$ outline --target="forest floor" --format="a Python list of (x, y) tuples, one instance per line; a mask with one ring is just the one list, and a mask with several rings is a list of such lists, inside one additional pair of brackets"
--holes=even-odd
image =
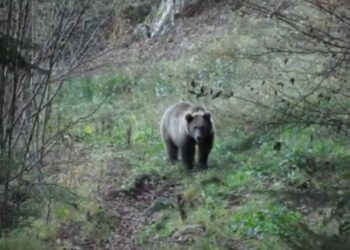
[[(60, 172), (74, 180), (72, 186), (79, 192), (94, 199), (103, 212), (94, 206), (84, 205), (80, 211), (94, 227), (89, 231), (70, 222), (62, 224), (58, 237), (60, 246), (68, 240), (68, 249), (222, 249), (275, 249), (312, 250), (330, 235), (337, 231), (335, 223), (322, 224), (336, 206), (340, 192), (347, 189), (348, 181), (334, 172), (336, 168), (341, 169), (347, 164), (349, 152), (343, 146), (343, 137), (321, 140), (326, 132), (305, 128), (294, 130), (289, 128), (269, 131), (246, 131), (230, 120), (221, 121), (218, 116), (218, 139), (211, 155), (210, 170), (187, 174), (181, 164), (170, 166), (164, 159), (164, 151), (158, 129), (160, 113), (171, 102), (185, 96), (179, 89), (178, 79), (187, 75), (186, 65), (180, 75), (171, 76), (182, 62), (179, 58), (192, 62), (197, 56), (208, 53), (207, 45), (209, 41), (219, 46), (222, 38), (238, 29), (245, 31), (246, 19), (238, 14), (237, 9), (223, 0), (189, 18), (181, 18), (164, 34), (156, 38), (140, 40), (125, 40), (122, 45), (117, 44), (107, 53), (89, 66), (87, 75), (92, 77), (86, 82), (77, 80), (76, 85), (82, 89), (75, 93), (74, 85), (70, 86), (62, 103), (62, 110), (73, 116), (78, 112), (85, 112), (91, 104), (96, 105), (107, 96), (113, 95), (94, 118), (73, 129), (68, 136), (75, 143), (71, 163), (60, 166), (65, 170)], [(218, 76), (218, 82), (224, 79), (231, 84), (231, 76), (208, 66), (209, 77)], [(132, 143), (127, 146), (128, 123), (132, 124)], [(180, 206), (179, 194), (186, 198), (185, 213)], [(250, 141), (247, 149), (237, 150), (236, 145)], [(162, 64), (168, 64), (165, 68), (160, 67), (154, 71), (146, 69)], [(282, 149), (275, 150), (275, 142), (282, 144)], [(199, 70), (191, 75), (198, 76), (204, 72)], [(85, 100), (76, 97), (88, 93)], [(95, 74), (109, 75), (99, 79)], [(260, 134), (251, 142), (250, 136)], [(103, 131), (103, 126), (109, 126), (108, 131)], [(262, 24), (254, 20), (253, 24), (257, 26)], [(229, 60), (228, 69), (234, 68)], [(242, 43), (251, 41), (245, 37)], [(136, 73), (134, 68), (143, 69)], [(227, 108), (234, 107), (231, 102)]]
[(192, 17), (184, 18), (177, 18), (174, 25), (167, 28), (160, 36), (152, 38), (135, 39), (133, 35), (128, 35), (117, 41), (111, 41), (109, 49), (100, 57), (89, 66), (90, 70), (96, 68), (97, 72), (109, 72), (118, 69), (139, 66), (148, 66), (159, 63), (161, 61), (171, 60), (186, 55), (192, 56), (201, 52), (201, 45), (206, 44), (207, 40), (218, 40), (228, 32), (238, 29), (245, 23), (237, 22), (237, 14), (235, 5), (229, 1), (219, 2), (197, 11)]
[[(58, 238), (61, 242), (68, 241), (71, 249), (115, 249), (132, 250), (155, 249), (202, 249), (197, 246), (190, 245), (212, 229), (202, 227), (202, 223), (196, 224), (187, 224), (185, 220), (165, 236), (154, 232), (147, 234), (145, 242), (139, 239), (147, 228), (154, 225), (159, 231), (163, 230), (170, 217), (181, 218), (178, 200), (178, 195), (194, 192), (192, 186), (188, 187), (188, 183), (200, 183), (205, 185), (226, 185), (219, 173), (225, 172), (229, 175), (232, 170), (211, 168), (211, 172), (200, 171), (189, 174), (181, 170), (181, 164), (174, 166), (167, 166), (173, 168), (164, 174), (151, 171), (141, 171), (136, 173), (132, 171), (134, 167), (129, 161), (128, 157), (120, 157), (120, 151), (106, 147), (102, 153), (99, 150), (76, 148), (77, 154), (71, 158), (80, 183), (87, 184), (91, 190), (90, 196), (95, 197), (99, 205), (107, 215), (107, 221), (102, 222), (108, 226), (108, 233), (101, 236), (93, 235), (86, 237), (81, 228), (69, 223), (62, 225)], [(311, 182), (323, 182), (326, 176), (329, 180), (337, 178), (334, 173), (334, 166), (319, 164), (318, 170), (309, 174), (307, 180), (293, 184), (283, 190), (276, 190), (272, 187), (270, 177), (262, 181), (266, 189), (255, 187), (233, 189), (234, 191), (218, 194), (226, 209), (233, 212), (252, 200), (268, 199), (272, 201), (276, 199), (285, 204), (291, 209), (299, 212), (304, 215), (311, 224), (326, 218), (330, 215), (338, 198), (336, 192), (321, 188), (315, 188)], [(286, 237), (286, 245), (291, 244), (288, 249), (310, 249), (320, 237), (329, 237), (313, 234), (308, 236), (307, 243), (302, 238), (293, 243), (293, 233), (290, 237)], [(246, 244), (243, 239), (228, 239), (215, 249), (229, 249), (244, 250), (253, 249)], [(194, 196), (194, 203), (185, 209), (198, 209), (203, 203), (196, 192)], [(348, 182), (333, 184), (336, 190), (344, 189)], [(340, 249), (347, 249), (341, 241)], [(299, 244), (306, 244), (305, 248), (299, 248)], [(213, 207), (213, 214), (217, 213), (217, 209)], [(163, 213), (168, 210), (172, 214)], [(296, 226), (293, 230), (300, 230)], [(178, 178), (184, 178), (184, 181)]]
[[(219, 2), (209, 8), (203, 9), (190, 18), (178, 18), (174, 26), (168, 28), (165, 33), (155, 38), (136, 40), (131, 36), (111, 47), (106, 54), (100, 57), (89, 66), (93, 73), (109, 72), (119, 69), (126, 69), (130, 67), (148, 67), (157, 63), (178, 58), (186, 54), (191, 56), (201, 53), (201, 43), (206, 44), (206, 40), (219, 40), (226, 33), (238, 28), (242, 23), (236, 22), (237, 18), (234, 12), (234, 5), (226, 2)], [(127, 193), (121, 188), (114, 185), (120, 180), (130, 178), (130, 165), (127, 158), (116, 158), (110, 155), (105, 161), (106, 168), (106, 174), (100, 186), (97, 194), (105, 209), (113, 216), (113, 231), (108, 238), (102, 241), (95, 239), (90, 242), (80, 243), (84, 249), (119, 249), (128, 250), (145, 249), (138, 241), (141, 231), (157, 220), (150, 216), (145, 215), (145, 211), (149, 208), (157, 197), (165, 197), (172, 201), (176, 201), (176, 196), (182, 188), (180, 183), (176, 183), (176, 180), (162, 176), (152, 176), (137, 188), (136, 193), (131, 195)], [(146, 249), (152, 249), (152, 245), (148, 245)]]
[[(139, 238), (141, 231), (147, 226), (155, 222), (152, 214), (147, 213), (148, 209), (152, 206), (152, 202), (159, 197), (164, 197), (170, 200), (176, 200), (175, 195), (181, 190), (180, 186), (174, 181), (168, 178), (146, 174), (137, 177), (132, 181), (132, 186), (125, 189), (115, 186), (116, 180), (123, 177), (121, 173), (125, 174), (124, 178), (131, 176), (127, 174), (131, 167), (127, 162), (127, 159), (122, 159), (114, 159), (108, 164), (110, 167), (107, 171), (106, 175), (108, 176), (105, 180), (108, 184), (101, 188), (100, 194), (102, 198), (105, 209), (114, 217), (120, 218), (114, 226), (115, 230), (107, 239), (104, 245), (100, 245), (98, 249), (124, 249), (129, 250), (144, 249), (139, 242)], [(111, 181), (107, 181), (110, 177)], [(118, 165), (117, 169), (115, 164)], [(147, 248), (150, 249), (149, 245)]]

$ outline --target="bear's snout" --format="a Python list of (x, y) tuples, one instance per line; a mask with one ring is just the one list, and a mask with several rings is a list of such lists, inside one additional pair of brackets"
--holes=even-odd
[(202, 136), (198, 135), (196, 136), (195, 137), (196, 142), (198, 142), (198, 143), (202, 141)]

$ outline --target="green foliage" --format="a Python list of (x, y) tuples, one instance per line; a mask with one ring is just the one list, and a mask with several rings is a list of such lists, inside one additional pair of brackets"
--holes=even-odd
[[(285, 206), (277, 197), (269, 196), (269, 190), (283, 191), (291, 187), (296, 187), (313, 178), (312, 185), (329, 187), (333, 178), (329, 176), (325, 179), (316, 179), (318, 171), (323, 171), (323, 162), (331, 165), (335, 164), (339, 167), (344, 166), (337, 162), (346, 162), (349, 156), (349, 152), (345, 146), (349, 144), (342, 139), (336, 140), (331, 140), (326, 136), (312, 136), (319, 133), (324, 129), (317, 127), (308, 128), (284, 128), (267, 137), (257, 137), (262, 141), (260, 147), (241, 152), (231, 151), (232, 145), (230, 138), (222, 138), (218, 141), (212, 156), (217, 164), (207, 171), (201, 173), (192, 178), (180, 177), (184, 185), (184, 195), (197, 204), (187, 208), (188, 216), (185, 224), (203, 224), (206, 229), (206, 237), (194, 242), (190, 249), (214, 249), (219, 246), (225, 247), (234, 234), (234, 238), (241, 239), (253, 249), (285, 249), (285, 239), (307, 239), (309, 232), (301, 225), (306, 217), (297, 211)], [(155, 234), (165, 238), (171, 236), (174, 231), (182, 226), (178, 212), (170, 213), (166, 220), (162, 222), (162, 227), (157, 226), (159, 221), (143, 232), (142, 237), (144, 242)], [(277, 140), (282, 143), (281, 149), (277, 152), (273, 146)], [(152, 163), (148, 163), (142, 170), (152, 169), (152, 165), (159, 161), (155, 159)], [(168, 246), (164, 249), (177, 249), (176, 246), (170, 247)], [(213, 178), (214, 182), (206, 182)]]
[(0, 249), (3, 250), (43, 250), (48, 249), (48, 246), (47, 246), (43, 243), (37, 239), (24, 234), (20, 234), (11, 236), (7, 237), (4, 237), (0, 238)]
[[(325, 136), (325, 128), (318, 126), (303, 127), (297, 126), (281, 126), (267, 131), (245, 134), (238, 127), (230, 128), (228, 119), (218, 119), (218, 138), (211, 156), (211, 169), (189, 178), (180, 163), (170, 167), (164, 160), (164, 149), (159, 136), (158, 127), (159, 118), (166, 105), (173, 100), (162, 100), (175, 91), (180, 95), (186, 95), (181, 87), (175, 88), (169, 75), (174, 71), (165, 63), (159, 72), (155, 69), (152, 75), (127, 75), (118, 73), (114, 76), (96, 78), (92, 86), (90, 80), (77, 81), (79, 91), (83, 91), (82, 98), (79, 102), (81, 106), (74, 111), (80, 113), (95, 106), (107, 96), (107, 100), (96, 114), (70, 131), (85, 143), (102, 146), (111, 145), (118, 146), (118, 155), (129, 159), (132, 166), (131, 174), (123, 184), (127, 186), (132, 179), (141, 173), (154, 173), (172, 178), (183, 184), (184, 188), (183, 193), (190, 203), (186, 207), (188, 217), (186, 221), (181, 221), (179, 213), (174, 209), (167, 209), (156, 212), (162, 214), (155, 223), (144, 229), (140, 235), (140, 240), (144, 245), (157, 234), (160, 240), (159, 247), (165, 249), (176, 249), (176, 245), (163, 245), (162, 240), (170, 236), (185, 224), (200, 224), (206, 227), (206, 237), (195, 240), (189, 249), (222, 249), (234, 238), (255, 249), (284, 249), (283, 237), (289, 237), (290, 228), (294, 228), (293, 237), (301, 238), (308, 234), (298, 227), (303, 220), (303, 214), (285, 206), (283, 202), (268, 196), (268, 190), (282, 191), (291, 187), (297, 187), (312, 179), (311, 184), (320, 187), (329, 185), (329, 179), (315, 179), (314, 174), (323, 163), (328, 162), (342, 170), (348, 162), (349, 156), (346, 139), (340, 134)], [(214, 61), (212, 67), (207, 67), (205, 72), (194, 67), (188, 68), (186, 73), (181, 72), (181, 68), (176, 69), (178, 74), (189, 74), (201, 80), (205, 79), (219, 83), (219, 76), (227, 80), (233, 73), (228, 71), (229, 61)], [(68, 87), (67, 96), (63, 95), (57, 105), (63, 106), (76, 101), (68, 96), (71, 92)], [(93, 232), (97, 224), (89, 223), (85, 225), (86, 231)], [(61, 220), (73, 219), (66, 218), (64, 209), (57, 211)], [(103, 130), (96, 124), (104, 120), (110, 122)], [(125, 86), (113, 95), (109, 95), (111, 90), (119, 88), (118, 86)], [(103, 222), (104, 227), (103, 232), (109, 232), (108, 223)], [(277, 141), (281, 144), (279, 151), (273, 148)], [(128, 138), (128, 131), (131, 127), (130, 140), (131, 144), (127, 146)], [(65, 116), (69, 117), (71, 111), (67, 110)], [(203, 185), (210, 179), (217, 180)], [(197, 205), (191, 206), (191, 201)]]
[(58, 232), (59, 228), (56, 224), (52, 222), (48, 223), (44, 220), (42, 219), (38, 219), (34, 221), (33, 222), (30, 229), (31, 232), (35, 232), (37, 235), (39, 239), (46, 240), (55, 238), (58, 236)]
[(243, 207), (236, 211), (232, 218), (232, 230), (241, 235), (249, 237), (258, 237), (260, 240), (267, 236), (282, 235), (280, 234), (288, 233), (291, 226), (299, 224), (301, 216), (294, 212), (290, 211), (286, 208), (281, 206), (278, 204), (266, 204), (259, 202), (259, 204), (253, 203), (248, 203)]
[[(146, 173), (167, 177), (182, 186), (181, 194), (185, 197), (187, 218), (183, 221), (177, 208), (165, 208), (155, 212), (155, 221), (141, 231), (139, 240), (143, 244), (157, 242), (158, 249), (183, 249), (183, 245), (169, 242), (174, 232), (187, 225), (204, 225), (206, 234), (185, 245), (187, 249), (225, 249), (237, 242), (249, 249), (286, 249), (284, 238), (304, 239), (310, 234), (300, 225), (304, 223), (308, 226), (322, 225), (322, 217), (311, 218), (297, 207), (291, 206), (292, 198), (286, 202), (278, 195), (288, 191), (312, 191), (316, 189), (327, 192), (332, 189), (342, 192), (348, 188), (350, 154), (348, 137), (325, 126), (322, 122), (334, 111), (339, 111), (339, 101), (346, 108), (349, 101), (335, 93), (329, 100), (318, 90), (310, 94), (320, 80), (319, 76), (308, 76), (322, 69), (326, 59), (317, 55), (291, 55), (267, 53), (262, 46), (266, 41), (275, 44), (274, 38), (270, 38), (272, 33), (284, 37), (290, 34), (275, 22), (247, 19), (247, 25), (222, 36), (220, 40), (210, 38), (197, 47), (200, 52), (196, 57), (185, 56), (174, 61), (163, 61), (149, 67), (145, 70), (134, 68), (105, 75), (72, 79), (64, 88), (55, 104), (62, 127), (78, 115), (88, 114), (102, 103), (98, 111), (85, 119), (68, 132), (73, 142), (94, 147), (90, 153), (97, 155), (92, 164), (96, 168), (103, 168), (103, 151), (110, 151), (111, 156), (126, 158), (130, 164), (128, 175), (115, 184), (124, 188), (132, 184), (135, 176)], [(165, 160), (164, 150), (159, 133), (159, 120), (165, 108), (179, 99), (208, 103), (214, 114), (217, 130), (215, 146), (210, 156), (210, 169), (188, 174), (180, 163), (171, 166)], [(110, 230), (107, 213), (93, 206), (93, 212), (86, 208), (92, 204), (85, 204), (82, 210), (76, 211), (70, 205), (56, 205), (54, 211), (55, 221), (74, 221), (82, 224), (85, 231), (91, 234), (106, 233)], [(210, 95), (204, 95), (198, 100), (188, 92), (191, 80), (200, 88), (235, 92), (233, 97), (210, 99)], [(321, 88), (327, 94), (340, 84), (339, 79), (330, 80)], [(81, 192), (88, 189), (93, 183), (83, 183), (77, 189)], [(53, 235), (56, 231), (42, 226), (43, 230)], [(88, 222), (83, 217), (88, 212), (93, 215)], [(315, 234), (322, 234), (322, 227), (313, 229)], [(334, 116), (338, 119), (347, 119), (347, 114)], [(319, 112), (329, 114), (324, 117), (318, 116)], [(289, 41), (285, 40), (283, 44), (289, 48)]]

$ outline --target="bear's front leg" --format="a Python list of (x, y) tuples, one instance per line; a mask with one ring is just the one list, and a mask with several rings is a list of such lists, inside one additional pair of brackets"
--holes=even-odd
[(194, 158), (195, 154), (195, 145), (194, 140), (193, 142), (189, 142), (185, 144), (180, 147), (180, 153), (182, 161), (186, 168), (189, 170), (193, 169)]
[(199, 167), (202, 169), (206, 169), (208, 166), (208, 157), (211, 150), (213, 146), (213, 142), (214, 138), (209, 138), (209, 139), (205, 141), (198, 145), (198, 159)]
[(165, 141), (166, 149), (168, 157), (168, 160), (172, 163), (173, 163), (178, 160), (178, 147), (172, 142), (173, 141), (169, 139)]

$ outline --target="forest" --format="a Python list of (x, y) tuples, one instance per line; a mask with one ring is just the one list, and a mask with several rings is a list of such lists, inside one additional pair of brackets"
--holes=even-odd
[[(115, 250), (183, 250), (350, 250), (350, 0), (59, 0), (0, 0), (0, 250), (83, 250), (88, 249)], [(170, 113), (168, 107), (181, 102), (190, 103), (201, 108)], [(207, 163), (203, 145), (207, 135), (202, 134), (206, 127), (210, 128), (210, 138), (214, 138)], [(192, 169), (191, 150), (196, 150), (195, 164)], [(180, 135), (187, 139), (185, 147), (177, 139)], [(199, 127), (200, 120), (214, 125)], [(174, 153), (178, 149), (180, 154), (178, 162)], [(168, 119), (169, 113), (179, 119)], [(167, 155), (169, 148), (174, 152)]]

